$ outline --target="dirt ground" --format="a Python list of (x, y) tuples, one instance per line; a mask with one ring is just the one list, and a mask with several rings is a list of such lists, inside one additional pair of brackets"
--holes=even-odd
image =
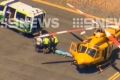
[[(59, 55), (47, 54), (37, 53), (35, 50), (34, 40), (32, 38), (28, 38), (22, 35), (21, 34), (9, 29), (1, 28), (0, 31), (0, 80), (106, 80), (115, 73), (118, 71), (111, 66), (105, 69), (103, 73), (99, 74), (99, 71), (95, 69), (90, 68), (90, 69), (83, 70), (79, 70), (73, 65), (71, 65), (71, 58), (60, 56)], [(49, 31), (49, 32), (53, 32), (65, 30), (70, 30), (72, 27), (73, 18), (84, 17), (76, 14), (70, 13), (66, 11), (52, 7), (42, 4), (35, 2), (30, 1), (32, 0), (19, 0), (21, 1), (32, 6), (43, 9), (48, 12), (47, 13), (46, 17), (49, 18), (59, 18), (60, 20), (60, 27), (55, 29), (51, 28), (45, 29)], [(74, 35), (69, 34), (59, 35), (58, 37), (60, 42), (58, 46), (58, 49), (65, 51), (69, 51), (70, 46), (71, 42), (81, 42), (78, 40), (79, 36), (81, 37), (78, 32), (74, 34), (78, 36), (78, 38), (74, 36)], [(115, 63), (119, 70), (120, 64), (120, 62), (118, 58)], [(90, 32), (87, 32), (88, 34), (93, 32), (94, 31)], [(59, 4), (63, 5), (61, 1)], [(87, 9), (83, 7), (84, 9), (80, 8), (83, 10)], [(59, 0), (55, 0), (53, 1), (57, 1)], [(2, 0), (0, 0), (1, 3)], [(51, 1), (53, 0), (49, 0)]]
[[(119, 9), (120, 0), (42, 0), (44, 1), (48, 1), (59, 5), (63, 5), (63, 6), (67, 7), (66, 3), (69, 3), (75, 6), (81, 10), (87, 13), (102, 17), (108, 17), (106, 18), (112, 17), (110, 18), (117, 17), (117, 18), (120, 17), (120, 7)], [(0, 2), (2, 1), (4, 0), (0, 0)]]
[(70, 3), (83, 11), (97, 16), (105, 17), (109, 18), (107, 17), (113, 17), (111, 18), (116, 17), (120, 17), (120, 7), (119, 9), (120, 0), (43, 0), (46, 1), (52, 2), (57, 4), (66, 6), (66, 3)]

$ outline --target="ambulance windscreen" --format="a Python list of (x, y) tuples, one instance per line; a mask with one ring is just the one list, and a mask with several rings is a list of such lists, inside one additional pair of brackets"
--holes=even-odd
[(35, 16), (34, 19), (33, 23), (33, 27), (32, 31), (33, 33), (36, 32), (40, 31), (41, 27), (42, 29), (43, 23), (43, 15), (37, 15), (39, 16)]
[(4, 7), (5, 6), (0, 5), (0, 11), (3, 11)]

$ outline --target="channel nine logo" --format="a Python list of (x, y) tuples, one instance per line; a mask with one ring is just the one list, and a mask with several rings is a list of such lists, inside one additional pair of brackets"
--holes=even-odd
[[(39, 18), (34, 18), (34, 20), (26, 19), (25, 21), (23, 18), (19, 18), (19, 22), (18, 20), (14, 20), (14, 18), (8, 18), (10, 19), (6, 18), (5, 17), (4, 21), (0, 21), (1, 22), (3, 22), (0, 24), (6, 24), (3, 26), (1, 25), (0, 27), (3, 28), (7, 28), (10, 24), (10, 26), (14, 26), (22, 28), (23, 27), (27, 27), (32, 26), (34, 28), (40, 27), (43, 28), (59, 28), (60, 26), (60, 22), (59, 18), (47, 18), (43, 19)], [(18, 26), (15, 25), (18, 24)]]
[(93, 28), (91, 27), (96, 28), (102, 28), (100, 27), (105, 28), (106, 28), (110, 26), (117, 25), (119, 26), (120, 24), (120, 18), (108, 18), (100, 19), (86, 18), (73, 18), (73, 28)]
[[(30, 20), (30, 19), (25, 20), (21, 18), (20, 18), (18, 22), (16, 20), (15, 22), (13, 18), (7, 19), (6, 17), (4, 21), (6, 24), (7, 25), (2, 26), (1, 24), (0, 28), (6, 28), (10, 25), (14, 26), (18, 27), (18, 26), (16, 26), (16, 23), (19, 23), (19, 28), (20, 26), (21, 28), (31, 26), (34, 28), (37, 28), (38, 26), (42, 28), (54, 28), (52, 29), (60, 28), (61, 25), (63, 25), (62, 27), (65, 27), (64, 24), (66, 25), (67, 23), (65, 24), (64, 21), (63, 21), (58, 18), (47, 18), (43, 19), (39, 18), (34, 18), (34, 20)], [(72, 18), (72, 19), (68, 21), (71, 23), (69, 23), (72, 27), (73, 28), (93, 28), (91, 27), (96, 28), (98, 28), (103, 27), (101, 28), (106, 28), (112, 25), (119, 25), (120, 23), (120, 19), (118, 18), (105, 18), (104, 20), (102, 19), (101, 19), (97, 20), (99, 19), (87, 18)], [(72, 24), (71, 22), (72, 20)], [(70, 27), (69, 25), (68, 27)], [(61, 24), (60, 23), (61, 21)]]

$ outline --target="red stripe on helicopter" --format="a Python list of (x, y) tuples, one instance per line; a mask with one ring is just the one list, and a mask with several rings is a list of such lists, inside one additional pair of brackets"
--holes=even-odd
[(116, 38), (109, 32), (105, 30), (106, 35), (110, 41), (114, 43), (116, 46), (120, 48), (120, 44), (118, 40), (116, 39), (118, 38)]
[(118, 47), (120, 48), (120, 44), (118, 40), (113, 36), (110, 36), (109, 39), (110, 40)]

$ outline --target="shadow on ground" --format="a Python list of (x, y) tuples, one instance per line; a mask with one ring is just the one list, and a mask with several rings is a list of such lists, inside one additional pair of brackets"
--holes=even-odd
[(41, 64), (56, 64), (65, 63), (69, 63), (74, 61), (72, 60), (65, 60), (63, 61), (59, 61), (49, 62), (45, 62)]

